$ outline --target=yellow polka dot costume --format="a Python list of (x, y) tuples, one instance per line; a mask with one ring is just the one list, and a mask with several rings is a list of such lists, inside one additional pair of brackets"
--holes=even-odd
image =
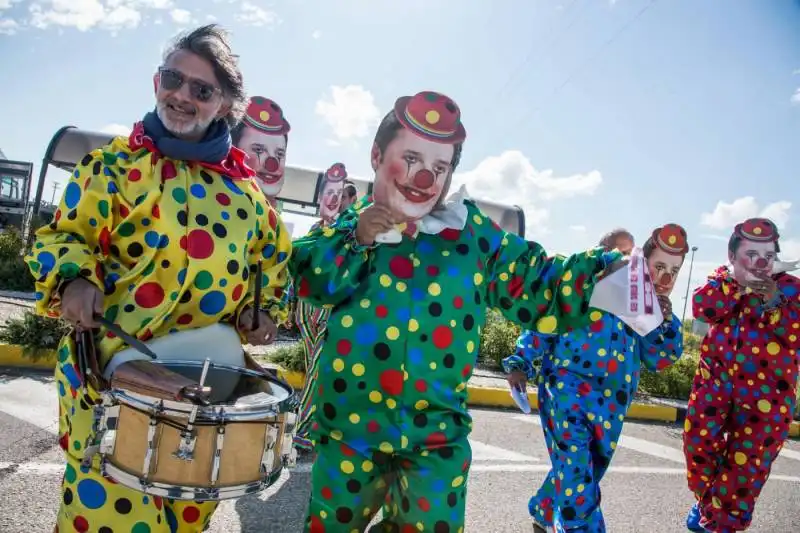
[[(279, 303), (291, 249), (290, 238), (243, 163), (243, 154), (233, 147), (221, 163), (209, 164), (172, 159), (161, 154), (139, 122), (130, 138), (119, 138), (87, 155), (74, 170), (52, 223), (40, 229), (27, 261), (36, 280), (38, 313), (58, 317), (61, 304), (60, 288), (67, 282), (81, 276), (105, 292), (104, 317), (143, 340), (222, 322), (234, 322), (245, 307), (253, 303), (253, 275), (257, 260), (263, 260), (264, 305), (278, 323), (286, 318)], [(213, 503), (181, 502), (149, 496), (118, 485), (100, 474), (97, 456), (90, 468), (81, 465), (86, 447), (94, 440), (92, 406), (100, 400), (97, 391), (84, 388), (78, 369), (73, 336), (66, 336), (59, 345), (56, 375), (59, 398), (59, 435), (67, 457), (58, 522), (58, 531), (157, 533), (202, 531), (217, 504)], [(97, 337), (101, 368), (125, 345), (119, 338), (102, 329)]]
[(595, 278), (619, 253), (603, 254), (601, 248), (568, 257), (547, 257), (542, 247), (502, 231), (471, 202), (465, 201), (467, 219), (463, 230), (446, 229), (436, 234), (419, 233), (415, 238), (404, 237), (400, 244), (360, 247), (353, 236), (360, 212), (372, 202), (366, 198), (340, 217), (331, 227), (318, 228), (294, 243), (291, 268), (298, 297), (317, 305), (332, 308), (326, 342), (319, 360), (314, 420), (311, 432), (318, 458), (312, 472), (312, 493), (306, 531), (320, 532), (362, 531), (382, 506), (386, 523), (401, 527), (392, 531), (460, 532), (464, 526), (464, 509), (471, 454), (468, 438), (471, 428), (466, 389), (476, 361), (486, 307), (498, 309), (509, 319), (545, 334), (583, 325)]

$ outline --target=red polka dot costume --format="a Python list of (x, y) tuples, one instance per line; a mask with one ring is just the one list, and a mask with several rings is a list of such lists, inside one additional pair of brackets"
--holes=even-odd
[[(466, 490), (471, 460), (468, 438), (472, 423), (467, 408), (467, 384), (476, 362), (486, 307), (498, 308), (506, 317), (536, 331), (551, 333), (584, 323), (594, 279), (618, 253), (605, 254), (599, 249), (567, 257), (548, 257), (541, 246), (504, 232), (470, 201), (463, 201), (464, 223), (462, 228), (447, 228), (435, 233), (420, 231), (413, 237), (405, 233), (400, 243), (360, 246), (354, 236), (361, 213), (373, 203), (370, 197), (355, 204), (331, 226), (316, 229), (294, 243), (291, 269), (298, 297), (319, 306), (332, 306), (326, 341), (318, 363), (317, 394), (311, 432), (317, 456), (312, 472), (312, 496), (305, 530), (313, 533), (363, 531), (379, 510), (383, 509), (383, 531), (454, 533), (463, 531)], [(413, 123), (423, 124), (426, 116), (433, 121), (435, 113), (423, 112)], [(456, 108), (448, 99), (449, 107), (441, 106), (441, 118)], [(439, 133), (449, 125), (441, 120)]]
[[(684, 448), (688, 471), (688, 485), (699, 501), (689, 514), (687, 524), (691, 530), (724, 533), (746, 530), (750, 525), (757, 499), (767, 480), (772, 466), (788, 436), (795, 400), (800, 342), (800, 279), (786, 273), (772, 275), (779, 293), (769, 302), (738, 282), (729, 267), (720, 267), (693, 293), (693, 311), (695, 318), (709, 324), (710, 328), (702, 342), (701, 357), (690, 396), (684, 430)], [(751, 243), (778, 243), (778, 231), (768, 219), (751, 219), (737, 226), (731, 241), (733, 253)]]
[[(58, 318), (61, 304), (60, 287), (66, 282), (81, 276), (105, 292), (104, 317), (144, 341), (170, 333), (235, 320), (243, 309), (254, 302), (251, 274), (259, 257), (263, 262), (264, 303), (277, 323), (286, 318), (279, 304), (291, 247), (290, 238), (243, 163), (243, 154), (234, 148), (220, 164), (191, 163), (162, 156), (139, 123), (129, 138), (120, 137), (84, 157), (72, 174), (52, 224), (40, 229), (27, 261), (36, 279), (37, 312)], [(208, 522), (216, 504), (164, 500), (123, 487), (100, 475), (97, 455), (90, 468), (81, 466), (85, 448), (94, 439), (92, 406), (100, 397), (90, 386), (86, 393), (77, 367), (74, 338), (66, 336), (59, 345), (56, 372), (59, 400), (59, 435), (67, 460), (57, 524), (60, 532), (130, 533), (200, 532)], [(126, 345), (112, 334), (102, 329), (97, 338), (101, 369)]]

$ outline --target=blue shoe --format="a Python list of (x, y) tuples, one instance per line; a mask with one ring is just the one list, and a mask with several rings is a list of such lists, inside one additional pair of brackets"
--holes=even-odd
[(709, 533), (706, 529), (700, 525), (701, 514), (698, 502), (690, 510), (686, 519), (686, 523), (687, 529), (693, 532), (698, 533)]

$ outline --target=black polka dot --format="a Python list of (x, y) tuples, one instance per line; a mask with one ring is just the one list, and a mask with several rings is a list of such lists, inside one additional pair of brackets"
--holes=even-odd
[(203, 180), (206, 184), (211, 185), (214, 183), (214, 179), (210, 174), (203, 170), (200, 170), (200, 175)]
[(242, 208), (238, 208), (240, 209), (237, 209), (237, 215), (239, 218), (243, 220), (247, 220), (248, 216), (248, 214), (246, 210)]
[(410, 503), (409, 499), (405, 496), (404, 496), (401, 501), (401, 508), (404, 513), (408, 513), (410, 510)]
[(123, 307), (123, 311), (129, 313), (133, 312), (136, 308), (133, 304), (127, 304)]
[(366, 382), (364, 381), (360, 381), (357, 386), (358, 386), (358, 389), (363, 390), (367, 389), (366, 388)]
[(429, 305), (428, 310), (432, 317), (438, 317), (441, 315), (442, 311), (442, 306), (438, 302), (434, 302)]
[(141, 244), (137, 242), (132, 242), (127, 248), (127, 252), (129, 256), (133, 258), (137, 258), (141, 256), (143, 252), (143, 248)]
[(92, 172), (95, 176), (100, 174), (102, 170), (102, 162), (100, 161), (95, 161), (95, 162), (92, 167)]
[(384, 361), (388, 359), (391, 354), (391, 349), (386, 343), (380, 342), (375, 345), (373, 349), (373, 353), (377, 359)]
[(443, 447), (442, 447), (437, 450), (440, 456), (444, 459), (448, 459), (453, 457), (454, 453), (453, 447), (445, 446)]
[(325, 403), (323, 406), (323, 412), (326, 417), (327, 418), (332, 420), (336, 418), (336, 410), (332, 403)]
[(526, 324), (531, 322), (532, 318), (530, 311), (526, 308), (520, 308), (517, 313), (517, 316), (520, 322)]
[(235, 260), (230, 260), (227, 264), (227, 270), (230, 275), (234, 275), (234, 274), (238, 273), (240, 267), (238, 262)]
[(350, 479), (347, 483), (347, 488), (349, 492), (354, 494), (360, 492), (361, 488), (361, 483), (358, 481), (354, 479)]
[(120, 498), (115, 501), (114, 506), (115, 510), (120, 514), (126, 514), (130, 513), (132, 509), (132, 505), (130, 501), (126, 498)]
[(347, 381), (341, 378), (337, 378), (334, 382), (333, 386), (334, 390), (338, 393), (344, 393), (347, 389)]
[(336, 511), (336, 517), (338, 522), (344, 524), (348, 523), (352, 520), (353, 516), (352, 510), (346, 507), (339, 507)]
[(447, 504), (451, 507), (455, 507), (458, 502), (457, 494), (452, 492), (448, 494), (447, 499)]
[(198, 225), (202, 227), (206, 226), (208, 223), (208, 218), (206, 215), (202, 214), (198, 214), (197, 216), (196, 214), (195, 220)]
[(618, 390), (615, 395), (616, 396), (616, 400), (619, 405), (627, 405), (628, 398), (628, 394), (624, 391), (622, 390)]
[(227, 231), (224, 225), (223, 225), (219, 223), (215, 223), (214, 225), (213, 223), (212, 229), (213, 233), (219, 238), (225, 238), (227, 235)]
[(186, 227), (188, 223), (188, 216), (186, 211), (184, 210), (180, 210), (177, 215), (177, 219), (180, 225)]
[(192, 296), (190, 290), (186, 290), (181, 296), (179, 301), (181, 302), (179, 303), (188, 303), (192, 298)]
[(166, 259), (163, 259), (161, 263), (161, 267), (165, 269), (169, 267), (170, 265), (170, 261)]
[(434, 533), (450, 533), (450, 530), (451, 531), (449, 526), (446, 522), (442, 521), (437, 521), (434, 527)]
[(113, 533), (113, 531), (110, 527), (104, 526), (100, 528), (99, 527), (98, 533)]
[(561, 512), (563, 517), (567, 520), (574, 520), (576, 516), (576, 511), (573, 507), (569, 506), (562, 508)]
[(453, 368), (453, 367), (455, 363), (455, 356), (451, 353), (447, 353), (444, 358), (443, 363), (446, 368)]
[(77, 211), (75, 210), (73, 210), (68, 213), (67, 218), (72, 221), (76, 220), (77, 216)]
[(469, 314), (464, 317), (463, 322), (463, 328), (467, 331), (471, 331), (475, 325), (475, 321), (474, 317), (470, 314)]
[(420, 413), (414, 416), (414, 425), (421, 428), (426, 426), (428, 422), (428, 420), (427, 416), (423, 413)]
[(490, 245), (487, 239), (483, 237), (481, 237), (478, 241), (478, 245), (481, 252), (485, 254), (489, 252), (490, 250)]
[(73, 494), (72, 489), (68, 488), (66, 488), (63, 494), (63, 500), (65, 505), (69, 505), (72, 503), (73, 499)]
[(466, 243), (461, 243), (456, 246), (456, 250), (458, 254), (463, 255), (467, 255), (469, 252), (469, 247)]
[(92, 162), (93, 158), (91, 154), (86, 154), (82, 159), (80, 163), (81, 166), (87, 166)]

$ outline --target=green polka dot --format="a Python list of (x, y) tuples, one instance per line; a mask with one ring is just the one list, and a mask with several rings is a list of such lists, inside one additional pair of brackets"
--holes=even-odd
[(213, 277), (211, 273), (207, 271), (202, 271), (197, 274), (195, 281), (195, 285), (198, 289), (203, 290), (210, 288), (213, 283)]
[(63, 278), (70, 279), (77, 277), (79, 273), (80, 269), (78, 265), (70, 262), (62, 265), (59, 269), (59, 273)]
[(170, 298), (172, 301), (176, 301), (178, 297), (178, 293), (177, 291), (170, 293)]
[(107, 217), (109, 213), (109, 205), (107, 201), (105, 200), (101, 200), (98, 204), (98, 210), (102, 217)]
[(28, 264), (32, 271), (38, 273), (40, 267), (40, 263), (39, 263), (35, 261), (30, 261)]
[(142, 274), (142, 276), (148, 276), (154, 272), (155, 268), (155, 263), (150, 263), (145, 269)]
[(67, 464), (65, 472), (65, 480), (69, 483), (71, 484), (75, 482), (77, 477), (77, 473), (74, 468), (69, 464)]
[(135, 226), (129, 222), (123, 222), (117, 229), (118, 234), (123, 237), (128, 237), (134, 234), (135, 230)]
[(73, 442), (73, 446), (74, 450), (78, 451), (81, 450), (82, 446), (81, 442), (76, 440), (76, 441)]
[(103, 163), (106, 165), (115, 165), (117, 161), (117, 157), (116, 154), (107, 152), (103, 152)]
[(264, 210), (261, 203), (256, 203), (256, 215), (261, 216), (259, 215), (263, 215), (264, 211)]
[(152, 532), (150, 527), (147, 523), (143, 522), (137, 522), (133, 527), (131, 531), (131, 533), (148, 533)]
[(228, 245), (230, 246), (228, 247), (230, 252), (235, 253), (237, 249), (236, 245), (232, 243)]
[(118, 315), (119, 307), (118, 305), (115, 305), (108, 308), (105, 313), (105, 318), (110, 322), (115, 322)]
[(752, 449), (753, 447), (753, 443), (749, 441), (745, 441), (744, 443), (743, 441), (743, 447), (746, 449)]
[(173, 200), (180, 204), (185, 204), (187, 197), (185, 189), (181, 188), (177, 188), (172, 191)]
[(152, 320), (152, 317), (149, 317), (142, 320), (141, 324), (141, 328), (145, 328)]

